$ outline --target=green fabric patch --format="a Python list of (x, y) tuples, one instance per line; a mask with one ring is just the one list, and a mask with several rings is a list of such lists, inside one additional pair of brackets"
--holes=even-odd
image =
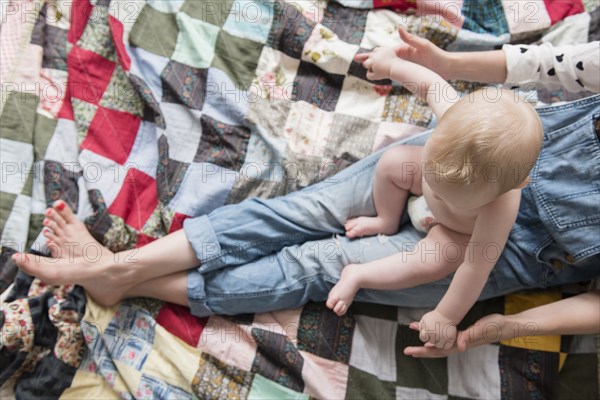
[(388, 320), (393, 321), (398, 321), (398, 308), (394, 306), (383, 305), (377, 304), (354, 302), (351, 306), (352, 310), (355, 315), (363, 315), (375, 318)]
[(35, 239), (37, 238), (43, 227), (43, 221), (45, 218), (44, 214), (31, 214), (29, 222), (29, 228), (27, 241), (26, 248), (31, 248)]
[(216, 26), (221, 27), (226, 21), (234, 1), (232, 0), (223, 0), (216, 2), (206, 2), (195, 0), (187, 0), (181, 8), (180, 11), (185, 13), (191, 17), (195, 18)]
[(108, 7), (96, 6), (93, 9), (87, 24), (82, 35), (77, 44), (80, 48), (94, 52), (109, 60), (116, 62), (117, 61), (116, 52), (112, 35), (110, 29), (108, 15)]
[(34, 161), (43, 160), (49, 143), (54, 133), (57, 124), (57, 120), (48, 118), (41, 114), (37, 114), (36, 117), (34, 132), (33, 134), (34, 138), (33, 142), (34, 148)]
[(397, 385), (407, 387), (425, 389), (432, 393), (439, 394), (447, 394), (448, 390), (448, 383), (447, 362), (447, 358), (433, 359), (419, 359), (404, 355), (403, 351), (406, 346), (422, 346), (423, 344), (419, 338), (418, 332), (411, 330), (407, 325), (399, 325), (396, 337), (396, 357)]
[(137, 91), (120, 65), (117, 64), (114, 70), (109, 83), (99, 103), (99, 105), (107, 108), (126, 112), (141, 117), (143, 116), (143, 111), (144, 107), (140, 96)]
[(131, 45), (139, 47), (152, 53), (164, 56), (170, 58), (174, 51), (176, 46), (178, 34), (178, 27), (175, 14), (168, 14), (159, 12), (147, 4), (140, 13), (130, 33), (129, 40)]
[(289, 389), (263, 377), (257, 374), (254, 377), (250, 391), (247, 398), (249, 400), (266, 400), (296, 399), (300, 400), (309, 399), (308, 395), (296, 392)]
[(345, 398), (349, 400), (362, 399), (376, 399), (381, 400), (392, 399), (396, 400), (396, 392), (394, 383), (379, 380), (377, 376), (373, 375), (350, 366), (348, 376), (346, 396)]
[(600, 393), (598, 393), (598, 379), (597, 360), (598, 354), (569, 354), (559, 374), (557, 393), (557, 399), (561, 400), (580, 399), (596, 399), (600, 398)]
[(13, 205), (16, 199), (17, 195), (0, 191), (0, 233), (4, 231), (4, 227), (13, 207)]
[(39, 100), (37, 96), (27, 93), (17, 92), (13, 92), (8, 94), (7, 100), (0, 118), (0, 137), (4, 139), (8, 139), (30, 144), (32, 143), (33, 139), (34, 124), (36, 119), (36, 111)]
[(263, 44), (231, 35), (225, 31), (221, 31), (218, 36), (215, 51), (214, 59), (212, 66), (220, 69), (226, 73), (239, 88), (246, 89), (250, 86), (253, 80), (256, 76), (256, 68), (263, 46)]
[(184, 13), (178, 13), (176, 20), (179, 28), (179, 32), (175, 49), (171, 58), (177, 62), (198, 68), (208, 68), (210, 65), (215, 55), (215, 45), (220, 29), (216, 26), (191, 17)]
[(98, 107), (96, 105), (74, 98), (72, 100), (72, 105), (75, 118), (75, 123), (78, 133), (78, 143), (81, 144), (87, 135), (90, 124), (94, 117)]

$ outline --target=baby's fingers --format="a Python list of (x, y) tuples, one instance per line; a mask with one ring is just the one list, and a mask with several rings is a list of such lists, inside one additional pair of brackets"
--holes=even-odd
[(355, 55), (354, 60), (358, 62), (362, 62), (366, 60), (370, 55), (370, 53), (360, 53)]

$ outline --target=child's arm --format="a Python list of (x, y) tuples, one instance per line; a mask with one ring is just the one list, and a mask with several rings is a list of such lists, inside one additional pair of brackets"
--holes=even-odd
[(487, 281), (489, 274), (499, 258), (503, 250), (517, 216), (521, 195), (521, 190), (511, 190), (487, 205), (482, 209), (476, 220), (474, 230), (467, 248), (464, 260), (457, 270), (447, 291), (435, 310), (425, 315), (421, 321), (421, 340), (433, 344), (439, 348), (450, 348), (456, 336), (455, 326), (460, 322), (479, 297)]
[[(593, 334), (600, 333), (600, 291), (593, 291), (526, 310), (517, 314), (509, 315), (494, 314), (483, 317), (465, 330), (459, 333), (456, 345), (452, 349), (445, 350), (422, 346), (413, 346), (405, 348), (404, 353), (414, 357), (445, 357), (457, 351), (463, 352), (467, 349), (481, 345), (521, 337), (532, 337), (528, 340), (535, 340), (535, 336), (554, 335)], [(496, 334), (492, 335), (487, 334), (489, 326), (493, 328)], [(418, 329), (418, 323), (411, 323), (411, 329)]]
[(367, 70), (367, 78), (372, 80), (391, 79), (401, 84), (414, 94), (425, 100), (433, 110), (437, 118), (440, 119), (448, 108), (459, 100), (459, 96), (452, 86), (439, 75), (431, 70), (418, 64), (398, 58), (393, 48), (389, 47), (379, 47), (368, 53), (363, 53), (356, 55), (355, 60), (363, 63), (363, 65)]
[(447, 80), (454, 80), (458, 79), (470, 81), (492, 83), (501, 83), (505, 82), (507, 75), (506, 58), (504, 50), (497, 50), (470, 52), (448, 52), (438, 47), (430, 41), (407, 32), (403, 27), (399, 27), (399, 34), (404, 43), (395, 48), (396, 55), (401, 58), (424, 66), (434, 71)]

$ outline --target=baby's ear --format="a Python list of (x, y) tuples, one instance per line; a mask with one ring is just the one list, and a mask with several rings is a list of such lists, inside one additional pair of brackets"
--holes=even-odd
[(526, 187), (531, 181), (529, 174), (520, 184), (515, 187), (515, 189), (522, 189)]

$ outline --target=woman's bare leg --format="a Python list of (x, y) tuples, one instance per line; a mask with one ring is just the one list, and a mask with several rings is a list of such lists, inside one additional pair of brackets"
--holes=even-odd
[(117, 253), (113, 253), (93, 239), (83, 224), (73, 221), (71, 217), (76, 219), (68, 205), (58, 202), (47, 213), (47, 225), (52, 231), (44, 235), (56, 245), (55, 253), (61, 253), (61, 258), (50, 258), (16, 253), (13, 258), (19, 267), (27, 273), (53, 285), (76, 283), (83, 286), (95, 300), (102, 304), (110, 305), (120, 301), (130, 290), (143, 282), (189, 269), (198, 266), (200, 262), (182, 230), (177, 231), (140, 248)]
[(160, 277), (143, 282), (133, 287), (123, 294), (123, 298), (145, 297), (157, 299), (185, 306), (189, 306), (187, 295), (187, 272), (184, 271)]
[(351, 304), (357, 291), (361, 288), (387, 290), (394, 290), (408, 288), (435, 281), (443, 278), (456, 270), (463, 261), (470, 236), (455, 232), (440, 225), (433, 226), (427, 236), (418, 242), (414, 250), (410, 252), (402, 252), (364, 264), (350, 264), (342, 270), (340, 279), (330, 292), (326, 305), (338, 315), (343, 315)]

